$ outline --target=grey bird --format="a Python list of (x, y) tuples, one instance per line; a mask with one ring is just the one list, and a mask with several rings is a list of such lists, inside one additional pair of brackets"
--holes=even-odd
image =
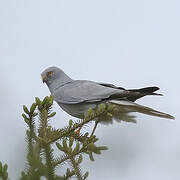
[(134, 102), (138, 99), (147, 95), (161, 95), (154, 92), (160, 89), (157, 87), (149, 87), (138, 89), (133, 89), (127, 90), (121, 87), (118, 87), (112, 84), (104, 83), (100, 83), (92, 81), (84, 80), (75, 80), (71, 79), (68, 75), (64, 73), (64, 71), (57, 67), (50, 67), (43, 71), (41, 75), (43, 82), (45, 82), (58, 105), (66, 112), (71, 115), (78, 118), (83, 119), (88, 111), (89, 108), (94, 108), (98, 105), (102, 103), (110, 103), (116, 106), (117, 110), (112, 114), (114, 116), (110, 119), (105, 117), (102, 120), (102, 122), (107, 124), (112, 123), (112, 119), (120, 121), (135, 122), (135, 116), (130, 115), (130, 112), (137, 112), (158, 117), (170, 119), (174, 119), (174, 117), (166, 113), (161, 112), (145, 106), (140, 105)]

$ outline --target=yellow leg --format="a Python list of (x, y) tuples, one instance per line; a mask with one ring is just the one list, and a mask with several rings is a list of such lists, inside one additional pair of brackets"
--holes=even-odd
[(80, 134), (80, 130), (82, 129), (82, 126), (80, 127), (75, 131), (74, 132), (78, 134)]

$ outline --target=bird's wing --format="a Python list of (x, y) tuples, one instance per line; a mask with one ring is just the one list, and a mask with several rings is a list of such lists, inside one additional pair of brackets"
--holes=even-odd
[(131, 101), (135, 101), (138, 99), (147, 95), (162, 95), (153, 92), (159, 90), (159, 88), (157, 87), (150, 87), (138, 89), (133, 89), (127, 90), (121, 87), (118, 87), (112, 84), (102, 83), (98, 83), (91, 81), (79, 80), (75, 80), (77, 81), (72, 81), (56, 89), (54, 93), (54, 99), (60, 103), (71, 104), (73, 104), (85, 102), (96, 102), (106, 100), (121, 100), (123, 99)]
[(155, 91), (159, 90), (159, 87), (154, 86), (152, 87), (148, 87), (137, 89), (128, 89), (128, 90), (122, 87), (119, 87), (112, 84), (104, 83), (97, 83), (103, 86), (112, 88), (117, 89), (125, 90), (127, 93), (126, 99), (130, 101), (134, 101), (133, 102), (140, 98), (145, 96), (148, 95), (157, 95), (162, 96), (162, 94), (154, 93)]
[(116, 86), (112, 84), (108, 83), (104, 83), (98, 82), (99, 85), (112, 88), (116, 89), (127, 90), (125, 88)]
[(57, 89), (56, 90), (53, 95), (54, 95), (54, 99), (60, 103), (71, 104), (75, 104), (85, 102), (96, 102), (108, 99), (109, 98), (112, 96), (118, 96), (119, 98), (122, 97), (122, 98), (126, 96), (125, 94), (127, 93), (125, 90), (112, 88), (107, 86), (103, 86), (95, 82), (91, 81), (79, 80), (75, 80), (77, 81), (72, 81), (72, 82), (65, 85)]

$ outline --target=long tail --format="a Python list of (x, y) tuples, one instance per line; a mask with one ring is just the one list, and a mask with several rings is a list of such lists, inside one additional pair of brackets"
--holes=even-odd
[(123, 108), (124, 109), (128, 112), (137, 112), (142, 113), (148, 115), (164, 118), (171, 119), (175, 119), (174, 117), (169, 114), (161, 112), (145, 106), (143, 106), (133, 102), (124, 100), (111, 100), (110, 102), (113, 104), (118, 105), (118, 106)]

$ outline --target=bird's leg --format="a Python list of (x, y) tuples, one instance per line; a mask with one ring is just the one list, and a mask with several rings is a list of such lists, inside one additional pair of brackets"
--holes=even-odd
[(81, 128), (82, 130), (83, 125), (81, 125), (78, 129), (74, 131), (75, 133), (79, 135), (80, 133)]
[(81, 130), (83, 126), (80, 126), (75, 132), (74, 130), (75, 133), (80, 134), (80, 130)]
[(95, 124), (90, 137), (93, 136), (94, 133), (96, 129), (99, 122), (100, 121), (95, 121)]

